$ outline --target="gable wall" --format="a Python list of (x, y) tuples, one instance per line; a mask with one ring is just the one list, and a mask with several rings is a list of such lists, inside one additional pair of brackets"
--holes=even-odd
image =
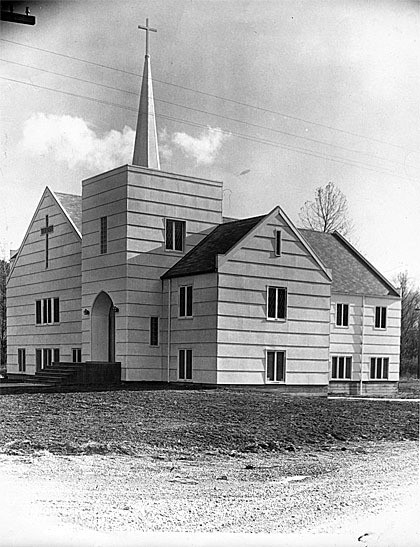
[[(218, 383), (265, 384), (265, 354), (267, 348), (286, 351), (286, 384), (326, 386), (328, 382), (328, 369), (330, 305), (330, 281), (282, 218), (276, 218), (259, 228), (257, 234), (219, 268), (218, 299), (218, 346), (217, 373)], [(287, 320), (267, 320), (267, 286), (286, 287), (288, 294)], [(282, 257), (274, 256), (275, 229), (282, 229)]]
[[(26, 374), (35, 374), (35, 348), (60, 348), (60, 360), (65, 361), (72, 361), (72, 348), (81, 348), (81, 243), (65, 215), (47, 190), (44, 194), (41, 203), (7, 284), (8, 372), (18, 373), (17, 358), (17, 348), (26, 348)], [(52, 297), (60, 297), (60, 324), (35, 325), (35, 300)], [(54, 231), (49, 236), (49, 268), (45, 270), (45, 236), (40, 233), (45, 224), (45, 215), (49, 215), (49, 224), (54, 226)]]

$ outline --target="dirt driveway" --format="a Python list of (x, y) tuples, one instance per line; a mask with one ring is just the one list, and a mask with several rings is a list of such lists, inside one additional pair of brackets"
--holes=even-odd
[[(168, 544), (168, 535), (141, 535), (145, 532), (170, 533), (170, 542), (195, 545), (223, 544), (224, 532), (238, 534), (229, 536), (229, 544), (254, 545), (382, 545), (408, 546), (420, 544), (420, 534), (415, 529), (418, 508), (415, 504), (418, 491), (418, 443), (407, 441), (359, 444), (323, 453), (307, 451), (287, 454), (244, 454), (233, 457), (210, 454), (189, 456), (181, 451), (152, 449), (138, 456), (61, 456), (44, 451), (22, 456), (0, 455), (0, 487), (3, 499), (0, 526), (0, 545), (139, 545)], [(173, 535), (174, 532), (196, 533), (209, 532), (213, 535)]]

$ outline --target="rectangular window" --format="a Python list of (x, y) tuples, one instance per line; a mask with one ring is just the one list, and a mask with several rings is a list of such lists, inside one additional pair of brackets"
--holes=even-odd
[(166, 250), (184, 251), (185, 229), (185, 221), (174, 220), (170, 219), (166, 219), (166, 225), (165, 246)]
[(157, 317), (150, 317), (150, 345), (153, 346), (158, 346), (159, 344), (159, 318)]
[(352, 357), (348, 356), (332, 356), (332, 373), (331, 375), (332, 379), (351, 379), (352, 373)]
[(19, 372), (25, 372), (26, 370), (26, 349), (22, 348), (19, 348), (18, 351), (18, 368)]
[(267, 306), (267, 319), (286, 319), (287, 303), (287, 288), (272, 287), (268, 287)]
[(385, 307), (379, 307), (379, 306), (375, 308), (375, 328), (379, 328), (384, 329), (386, 328), (387, 312), (387, 308)]
[(58, 348), (54, 348), (53, 351), (53, 362), (55, 363), (59, 363), (60, 361), (60, 349)]
[(44, 348), (42, 351), (42, 368), (48, 367), (51, 366), (52, 362), (52, 349), (50, 348)]
[(347, 304), (337, 303), (336, 310), (336, 326), (341, 326), (348, 327), (349, 323), (349, 305)]
[(60, 320), (60, 309), (59, 298), (49, 298), (45, 299), (36, 301), (36, 324), (47, 324), (58, 323)]
[(180, 349), (179, 352), (179, 380), (192, 380), (192, 349)]
[(282, 248), (282, 234), (281, 230), (276, 230), (276, 231), (275, 252), (276, 256), (281, 256)]
[(36, 364), (36, 371), (38, 371), (42, 369), (42, 351), (41, 349), (37, 349), (35, 350)]
[(285, 382), (285, 351), (273, 351), (269, 350), (271, 351), (267, 351), (266, 358), (266, 378), (267, 382)]
[(108, 233), (107, 235), (108, 230), (107, 225), (107, 216), (105, 216), (100, 218), (100, 254), (104, 254), (107, 253)]
[(371, 357), (370, 375), (370, 379), (388, 379), (389, 373), (389, 357)]
[(193, 299), (193, 289), (192, 284), (188, 286), (181, 286), (179, 292), (179, 317), (192, 317), (193, 313), (193, 309), (192, 305)]
[(81, 363), (82, 361), (82, 353), (81, 348), (72, 348), (72, 362), (75, 363)]

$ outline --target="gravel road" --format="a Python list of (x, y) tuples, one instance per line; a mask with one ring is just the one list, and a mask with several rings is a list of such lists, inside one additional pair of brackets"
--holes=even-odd
[[(420, 535), (414, 529), (414, 519), (410, 516), (418, 493), (418, 444), (412, 441), (359, 444), (324, 452), (307, 450), (293, 453), (237, 454), (233, 457), (214, 453), (190, 455), (184, 451), (151, 449), (138, 456), (59, 456), (44, 451), (24, 456), (0, 455), (0, 490), (3, 494), (2, 511), (0, 519), (0, 545), (10, 545), (12, 537), (15, 545), (44, 545), (46, 529), (56, 531), (55, 545), (69, 545), (71, 533), (106, 534), (91, 536), (85, 545), (111, 545), (117, 538), (120, 545), (128, 545), (133, 533), (146, 532), (276, 533), (290, 534), (287, 545), (309, 545), (308, 532), (325, 545), (336, 538), (339, 545), (387, 545), (410, 546), (420, 544)], [(254, 537), (262, 545), (264, 535)], [(85, 544), (79, 536), (75, 545)], [(245, 537), (240, 543), (247, 546)]]

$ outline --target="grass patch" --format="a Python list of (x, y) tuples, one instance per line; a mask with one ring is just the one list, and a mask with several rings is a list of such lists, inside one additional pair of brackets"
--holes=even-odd
[(155, 447), (196, 452), (216, 450), (221, 453), (294, 450), (307, 447), (314, 449), (352, 442), (369, 441), (397, 441), (418, 439), (419, 410), (415, 403), (374, 401), (329, 400), (325, 398), (289, 397), (273, 392), (221, 389), (217, 390), (151, 390), (38, 394), (4, 395), (0, 398), (0, 451), (19, 454), (39, 450), (46, 450), (59, 454), (103, 454), (110, 453), (135, 454), (148, 447)]

